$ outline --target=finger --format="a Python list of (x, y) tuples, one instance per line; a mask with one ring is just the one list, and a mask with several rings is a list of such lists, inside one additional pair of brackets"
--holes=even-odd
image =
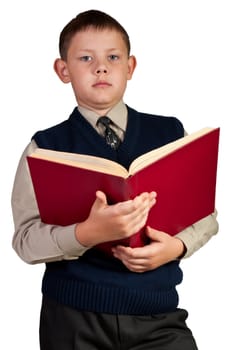
[(121, 202), (121, 204), (129, 205), (130, 206), (135, 206), (133, 207), (138, 208), (143, 205), (149, 205), (149, 203), (154, 197), (155, 196), (146, 192), (139, 195), (134, 198), (124, 202)]
[(155, 192), (151, 192), (150, 197), (150, 208), (151, 208), (155, 205), (157, 198), (157, 193)]
[(123, 254), (118, 253), (113, 253), (114, 257), (115, 257), (119, 259), (124, 262), (124, 264), (132, 266), (135, 268), (137, 266), (144, 267), (148, 265), (148, 260), (143, 258), (137, 258), (139, 259), (133, 258), (129, 258)]
[(116, 256), (132, 262), (140, 261), (139, 262), (139, 263), (143, 263), (147, 261), (153, 254), (150, 252), (149, 245), (147, 246), (135, 248), (127, 247), (119, 245), (111, 249), (114, 255), (115, 254)]
[(139, 209), (140, 210), (135, 210), (126, 216), (125, 219), (128, 224), (128, 228), (129, 228), (131, 232), (135, 233), (139, 231), (142, 227), (144, 227), (147, 221), (148, 216), (149, 212), (149, 208), (143, 208), (143, 210)]
[(129, 270), (136, 273), (142, 273), (149, 270), (149, 268), (145, 266), (134, 264), (136, 265), (132, 264), (131, 264), (125, 261), (122, 261), (123, 263), (127, 268)]
[(131, 205), (131, 207), (127, 214), (128, 215), (130, 215), (130, 217), (128, 217), (128, 221), (130, 219), (132, 220), (137, 219), (135, 220), (140, 221), (147, 218), (149, 211), (151, 207), (151, 203), (148, 197), (144, 200), (140, 200), (142, 199), (140, 197), (139, 199), (134, 201)]

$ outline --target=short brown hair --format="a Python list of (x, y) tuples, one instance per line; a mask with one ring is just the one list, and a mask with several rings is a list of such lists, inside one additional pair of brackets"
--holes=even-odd
[(95, 28), (99, 30), (108, 29), (113, 29), (121, 33), (123, 39), (126, 45), (128, 52), (128, 57), (130, 54), (130, 40), (128, 34), (119, 22), (109, 15), (103, 12), (96, 10), (89, 10), (79, 14), (66, 25), (63, 29), (60, 35), (59, 44), (59, 50), (61, 58), (65, 60), (67, 59), (67, 53), (71, 40), (76, 33), (83, 31), (91, 27)]

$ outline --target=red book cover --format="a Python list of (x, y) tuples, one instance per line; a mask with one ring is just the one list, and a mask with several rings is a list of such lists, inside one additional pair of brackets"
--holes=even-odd
[[(151, 210), (147, 221), (147, 225), (172, 235), (176, 234), (197, 221), (213, 212), (215, 208), (216, 182), (219, 135), (219, 127), (195, 139), (158, 160), (153, 162), (135, 173), (125, 178), (100, 172), (29, 156), (28, 162), (37, 201), (42, 221), (46, 223), (65, 226), (83, 221), (87, 218), (95, 198), (96, 191), (100, 190), (106, 193), (109, 204), (130, 199), (143, 192), (157, 191), (157, 201)], [(144, 245), (146, 240), (144, 229), (129, 239), (104, 243), (97, 247), (109, 252), (112, 246), (120, 243), (134, 247)]]

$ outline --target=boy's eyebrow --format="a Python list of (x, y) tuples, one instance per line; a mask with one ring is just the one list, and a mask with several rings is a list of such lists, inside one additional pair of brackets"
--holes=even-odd
[[(97, 51), (94, 49), (87, 49), (81, 48), (83, 49), (78, 49), (78, 51), (91, 52)], [(115, 50), (119, 51), (122, 49), (118, 48), (110, 48), (103, 51), (115, 51)]]

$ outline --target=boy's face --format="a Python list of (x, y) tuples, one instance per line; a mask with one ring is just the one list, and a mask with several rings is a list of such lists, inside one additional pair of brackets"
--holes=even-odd
[(106, 30), (98, 30), (91, 28), (85, 31), (76, 33), (72, 39), (67, 54), (67, 61), (59, 59), (55, 61), (54, 68), (61, 80), (65, 83), (71, 82), (78, 104), (82, 106), (95, 111), (100, 115), (104, 114), (123, 98), (124, 92), (126, 88), (127, 82), (131, 78), (136, 65), (136, 59), (132, 56), (128, 58), (128, 54), (126, 46), (120, 33), (114, 30), (104, 29)]

